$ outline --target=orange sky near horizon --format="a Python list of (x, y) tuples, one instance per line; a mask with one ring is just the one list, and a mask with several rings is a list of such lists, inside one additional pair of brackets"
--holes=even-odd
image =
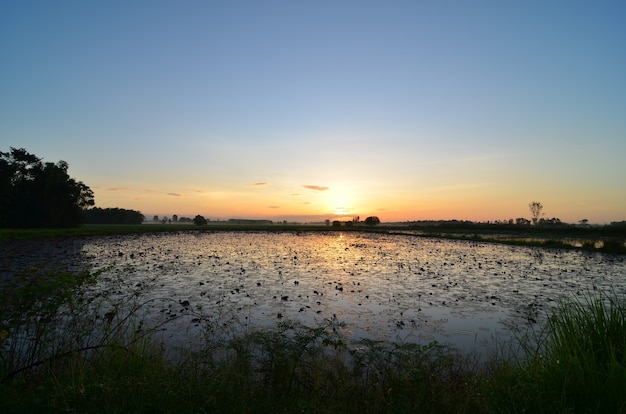
[[(550, 194), (549, 187), (536, 191), (544, 197), (533, 197), (530, 189), (523, 191), (513, 188), (502, 188), (495, 197), (488, 185), (483, 188), (435, 188), (417, 191), (413, 194), (400, 192), (359, 191), (346, 184), (321, 190), (312, 190), (303, 186), (275, 189), (273, 184), (253, 185), (242, 185), (239, 189), (207, 190), (196, 189), (177, 192), (167, 192), (155, 189), (109, 188), (93, 187), (97, 207), (119, 207), (140, 210), (149, 221), (154, 215), (171, 217), (174, 213), (180, 217), (194, 217), (198, 214), (212, 220), (235, 218), (268, 219), (275, 221), (320, 222), (325, 220), (350, 219), (358, 215), (362, 220), (369, 216), (377, 216), (384, 222), (399, 222), (419, 220), (449, 220), (492, 221), (531, 217), (528, 203), (539, 200), (544, 206), (544, 218), (556, 217), (567, 223), (577, 223), (584, 218), (595, 224), (607, 224), (613, 221), (619, 221), (621, 210), (609, 208), (626, 202), (624, 194), (616, 194), (608, 197), (607, 209), (586, 204), (586, 198), (564, 193)], [(612, 221), (606, 217), (616, 217)], [(598, 200), (604, 195), (598, 194)]]

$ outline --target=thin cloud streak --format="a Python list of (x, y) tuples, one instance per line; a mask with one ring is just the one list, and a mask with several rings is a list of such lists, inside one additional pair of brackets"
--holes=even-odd
[(302, 185), (302, 187), (312, 190), (319, 191), (325, 191), (329, 190), (329, 187), (325, 186), (311, 185)]

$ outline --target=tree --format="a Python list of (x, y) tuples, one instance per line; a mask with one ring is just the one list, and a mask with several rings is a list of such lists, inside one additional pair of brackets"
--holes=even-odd
[(532, 217), (532, 221), (534, 225), (537, 225), (539, 219), (542, 213), (543, 205), (539, 202), (534, 201), (530, 203), (529, 204), (529, 208), (531, 212)]
[(373, 226), (380, 224), (380, 219), (376, 216), (370, 216), (365, 219), (364, 222), (366, 225)]
[(144, 217), (139, 211), (116, 208), (106, 208), (104, 209), (95, 207), (85, 211), (85, 222), (89, 224), (142, 224)]
[(178, 221), (178, 217), (175, 213), (172, 217), (172, 221), (175, 222), (177, 222)]
[(200, 226), (207, 225), (207, 221), (203, 216), (199, 215), (198, 215), (193, 219), (193, 223), (198, 226)]
[(153, 218), (153, 222), (159, 222), (159, 217), (158, 215), (154, 215)]
[(9, 152), (0, 152), (0, 187), (3, 196), (0, 202), (0, 227), (14, 227), (21, 228), (36, 227), (41, 228), (76, 227), (83, 223), (84, 217), (83, 210), (94, 205), (94, 195), (90, 188), (83, 183), (70, 177), (67, 171), (69, 166), (67, 162), (61, 160), (56, 164), (48, 162), (44, 164), (41, 159), (23, 149), (11, 148)]

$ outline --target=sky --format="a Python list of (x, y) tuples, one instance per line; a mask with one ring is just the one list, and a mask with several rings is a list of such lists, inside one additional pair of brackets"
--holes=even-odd
[(384, 222), (449, 219), (484, 221), (530, 218), (529, 202), (542, 202), (545, 217), (575, 223), (585, 219), (597, 224), (626, 220), (626, 7), (625, 1), (429, 1), (216, 1), (54, 1), (6, 0), (0, 2), (0, 151), (21, 147), (49, 162), (68, 161), (70, 175), (93, 189), (96, 206), (138, 210), (147, 216), (203, 216), (209, 219), (248, 218), (309, 222), (376, 215)]

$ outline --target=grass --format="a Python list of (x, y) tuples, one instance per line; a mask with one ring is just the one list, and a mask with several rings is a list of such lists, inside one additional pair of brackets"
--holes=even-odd
[[(286, 320), (273, 327), (233, 337), (215, 336), (209, 326), (203, 348), (173, 356), (158, 341), (156, 325), (140, 331), (132, 320), (146, 304), (106, 304), (107, 297), (93, 299), (79, 293), (98, 276), (90, 273), (71, 274), (62, 272), (41, 274), (34, 269), (0, 291), (0, 409), (3, 413), (24, 412), (226, 412), (405, 413), (598, 412), (626, 412), (626, 300), (617, 294), (590, 293), (582, 299), (562, 303), (545, 328), (545, 334), (533, 343), (520, 337), (520, 344), (528, 352), (522, 358), (493, 358), (484, 366), (478, 366), (471, 358), (439, 343), (422, 344), (368, 340), (349, 342), (341, 334), (342, 323), (332, 318), (312, 327)], [(129, 311), (116, 317), (93, 319), (111, 306)]]
[(550, 335), (544, 351), (532, 361), (531, 368), (539, 373), (532, 384), (541, 397), (539, 406), (554, 406), (560, 409), (574, 409), (587, 412), (626, 412), (626, 355), (625, 351), (626, 339), (626, 311), (624, 299), (601, 294), (589, 295), (580, 301), (563, 304), (558, 314), (551, 318), (548, 325)]

